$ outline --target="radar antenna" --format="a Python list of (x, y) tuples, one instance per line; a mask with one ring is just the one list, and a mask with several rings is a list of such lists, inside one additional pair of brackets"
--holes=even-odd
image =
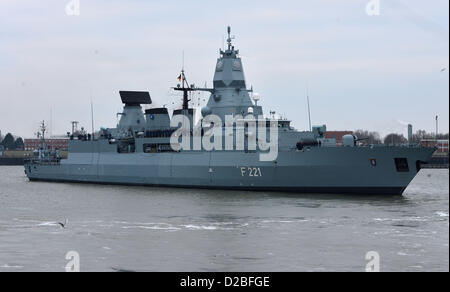
[(228, 50), (231, 50), (232, 48), (232, 40), (235, 39), (235, 36), (231, 36), (231, 26), (229, 26), (227, 27), (228, 37), (227, 41), (228, 45)]

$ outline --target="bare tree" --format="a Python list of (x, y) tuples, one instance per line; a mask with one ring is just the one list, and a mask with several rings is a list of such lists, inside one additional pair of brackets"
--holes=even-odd
[(389, 145), (398, 145), (405, 144), (408, 142), (406, 138), (401, 134), (391, 133), (384, 138), (384, 144)]
[(420, 141), (425, 140), (432, 140), (436, 139), (441, 140), (447, 140), (449, 139), (449, 135), (450, 134), (446, 133), (447, 134), (441, 133), (437, 135), (437, 138), (435, 133), (429, 133), (424, 130), (418, 130), (412, 137), (412, 143), (420, 143)]
[(356, 130), (354, 133), (358, 138), (362, 144), (368, 145), (375, 144), (380, 144), (382, 143), (381, 136), (378, 132), (373, 131), (373, 132), (365, 130), (359, 129), (360, 130)]

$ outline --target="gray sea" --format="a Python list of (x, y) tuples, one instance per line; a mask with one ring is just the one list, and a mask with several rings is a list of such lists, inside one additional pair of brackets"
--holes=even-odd
[[(379, 254), (381, 271), (449, 271), (449, 170), (422, 170), (405, 192), (404, 197), (379, 197), (375, 196), (298, 194), (230, 191), (217, 191), (184, 189), (29, 182), (25, 176), (22, 167), (0, 167), (0, 272), (23, 271), (64, 271), (67, 264), (66, 253), (74, 250), (80, 257), (80, 271), (115, 271), (119, 270), (140, 271), (365, 271), (367, 263), (366, 254), (372, 250)], [(62, 228), (58, 223), (67, 220), (66, 228)]]

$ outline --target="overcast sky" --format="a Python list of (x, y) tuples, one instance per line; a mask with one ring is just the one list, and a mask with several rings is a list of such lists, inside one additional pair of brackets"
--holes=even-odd
[(354, 130), (362, 128), (386, 134), (390, 132), (406, 133), (406, 123), (412, 123), (415, 129), (435, 130), (435, 115), (440, 116), (440, 132), (449, 132), (449, 77), (448, 0), (380, 0), (380, 15), (370, 16), (365, 11), (369, 0), (249, 1), (195, 1), (80, 0), (80, 16), (66, 15), (66, 6), (71, 0), (0, 0), (0, 131), (28, 137), (33, 136), (41, 120), (49, 121), (52, 112), (52, 134), (62, 134), (70, 130), (70, 121), (77, 120), (90, 130), (90, 99), (94, 104), (96, 128), (116, 126), (116, 112), (122, 110), (118, 90), (149, 90), (155, 106), (181, 104), (170, 91), (170, 87), (176, 85), (184, 51), (187, 76), (191, 83), (211, 86), (215, 65), (227, 25), (231, 25), (236, 47), (241, 51), (248, 86), (252, 85), (260, 95), (265, 111), (274, 110), (292, 120), (296, 128), (306, 131), (308, 124), (305, 92), (307, 83), (310, 91), (313, 124), (326, 124), (329, 130)]

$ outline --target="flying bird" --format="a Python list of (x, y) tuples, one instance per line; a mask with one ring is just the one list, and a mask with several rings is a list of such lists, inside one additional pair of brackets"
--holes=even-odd
[(446, 71), (446, 68), (442, 68), (441, 71), (442, 72)]
[(64, 223), (59, 222), (56, 224), (59, 224), (62, 228), (66, 228), (67, 222), (68, 224), (68, 219), (66, 218)]

